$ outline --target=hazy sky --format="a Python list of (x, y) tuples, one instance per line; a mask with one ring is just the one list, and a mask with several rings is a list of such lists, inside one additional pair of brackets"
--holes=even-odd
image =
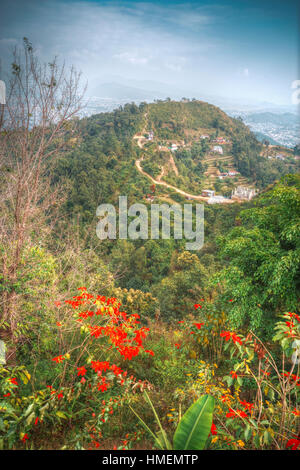
[(267, 101), (279, 104), (291, 104), (291, 82), (300, 79), (298, 65), (298, 43), (299, 13), (297, 1), (288, 0), (194, 1), (111, 1), (1, 0), (0, 15), (0, 56), (5, 67), (9, 51), (24, 36), (28, 37), (42, 58), (48, 61), (55, 55), (80, 69), (89, 83), (89, 94), (101, 94), (101, 83), (114, 81), (129, 80), (164, 82), (185, 91), (194, 90), (199, 93), (249, 100)]

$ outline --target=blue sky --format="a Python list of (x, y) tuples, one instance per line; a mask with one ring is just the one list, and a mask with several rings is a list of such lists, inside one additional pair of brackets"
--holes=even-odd
[(147, 82), (160, 82), (185, 91), (188, 96), (190, 90), (199, 95), (216, 96), (248, 101), (266, 101), (278, 104), (291, 104), (291, 82), (300, 78), (298, 65), (299, 47), (299, 17), (298, 2), (290, 0), (215, 1), (114, 1), (26, 0), (2, 0), (0, 24), (0, 56), (5, 69), (10, 49), (25, 35), (31, 40), (41, 58), (48, 61), (55, 55), (80, 69), (88, 81), (88, 94), (101, 94), (101, 83), (113, 81), (142, 85)]

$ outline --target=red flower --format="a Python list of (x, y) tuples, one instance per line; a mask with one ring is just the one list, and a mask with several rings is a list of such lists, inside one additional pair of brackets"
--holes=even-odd
[(30, 438), (29, 437), (27, 433), (25, 433), (21, 440), (23, 441), (24, 444), (26, 440)]
[(298, 437), (294, 439), (290, 439), (287, 443), (285, 448), (292, 447), (292, 450), (297, 450), (297, 449), (300, 445), (300, 439), (298, 439)]
[(238, 343), (241, 345), (242, 345), (242, 341), (240, 337), (239, 337), (233, 332), (226, 331), (222, 331), (220, 334), (220, 336), (225, 338), (225, 341), (229, 341), (230, 337), (235, 344)]
[(237, 379), (238, 376), (237, 375), (235, 371), (231, 371), (230, 373), (233, 379)]
[(203, 323), (194, 323), (194, 325), (195, 325), (197, 329), (202, 329), (200, 328), (204, 325), (204, 321)]
[(96, 372), (104, 371), (104, 372), (110, 368), (110, 363), (106, 361), (92, 361), (91, 364), (91, 366), (94, 370)]
[(195, 304), (194, 307), (196, 309), (201, 308), (203, 307), (199, 304)]
[(57, 394), (57, 399), (59, 399), (63, 398), (63, 392), (61, 392)]
[(230, 402), (230, 398), (228, 396), (224, 395), (222, 395), (221, 398), (221, 400), (223, 403)]
[(232, 333), (232, 339), (235, 344), (238, 343), (241, 345), (242, 345), (242, 341), (241, 338), (240, 338), (234, 333)]
[(241, 405), (250, 412), (251, 412), (254, 406), (254, 404), (252, 403), (247, 402), (244, 400), (239, 402), (241, 403)]
[(63, 355), (59, 355), (59, 356), (52, 358), (52, 362), (53, 361), (57, 363), (60, 363), (65, 359)]
[(152, 356), (154, 356), (154, 352), (151, 350), (146, 350), (144, 351)]
[(227, 418), (235, 418), (239, 416), (240, 417), (244, 418), (248, 418), (248, 416), (244, 411), (240, 410), (234, 410), (231, 408), (229, 408), (229, 412), (226, 415)]
[(220, 334), (220, 336), (225, 338), (225, 341), (229, 341), (229, 340), (231, 337), (231, 332), (227, 331), (222, 331)]
[(284, 376), (289, 377), (296, 382), (296, 386), (300, 386), (300, 377), (295, 374), (285, 373), (283, 373)]
[(77, 376), (83, 376), (85, 375), (87, 371), (85, 367), (83, 365), (82, 367), (78, 367), (77, 370)]
[(217, 435), (217, 429), (215, 424), (213, 423), (212, 422), (211, 430), (212, 431), (210, 431), (212, 435)]
[(18, 382), (17, 382), (16, 378), (11, 378), (9, 379), (11, 383), (18, 386)]
[(39, 421), (39, 417), (36, 417), (35, 421), (34, 425), (35, 423), (35, 427), (37, 425)]

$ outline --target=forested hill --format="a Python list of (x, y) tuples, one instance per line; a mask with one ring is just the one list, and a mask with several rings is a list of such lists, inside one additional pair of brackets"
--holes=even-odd
[[(165, 435), (170, 443), (180, 414), (200, 403), (204, 394), (216, 402), (213, 427), (211, 415), (207, 428), (207, 449), (283, 449), (294, 444), (297, 427), (299, 371), (291, 360), (295, 339), (300, 339), (299, 293), (300, 289), (300, 175), (286, 175), (249, 201), (204, 205), (204, 243), (201, 249), (189, 251), (185, 239), (175, 239), (173, 229), (169, 239), (98, 239), (96, 209), (100, 203), (113, 203), (117, 211), (119, 195), (127, 195), (130, 203), (143, 201), (149, 211), (152, 202), (192, 203), (184, 190), (196, 195), (207, 187), (225, 196), (236, 184), (252, 185), (260, 189), (276, 179), (290, 166), (295, 172), (297, 160), (287, 154), (278, 160), (276, 153), (282, 149), (260, 144), (242, 122), (231, 119), (219, 109), (205, 103), (164, 101), (148, 105), (129, 104), (111, 113), (100, 114), (73, 122), (63, 121), (55, 139), (48, 144), (50, 150), (37, 161), (36, 150), (47, 134), (48, 124), (40, 135), (39, 128), (0, 133), (1, 144), (5, 151), (5, 163), (2, 167), (1, 188), (0, 288), (1, 292), (0, 325), (0, 449), (155, 449)], [(154, 402), (166, 432), (153, 440), (139, 423), (138, 415), (156, 432), (160, 429), (150, 408), (146, 408), (143, 396)], [(13, 153), (15, 142), (23, 144)]]
[[(151, 183), (148, 178), (138, 172), (135, 163), (137, 159), (142, 159), (142, 168), (149, 176), (158, 177), (176, 187), (194, 194), (201, 194), (202, 189), (212, 189), (218, 194), (228, 197), (237, 185), (251, 185), (260, 189), (280, 178), (283, 174), (296, 172), (300, 164), (290, 155), (286, 155), (286, 161), (268, 158), (268, 149), (258, 142), (253, 133), (238, 119), (231, 118), (220, 109), (205, 102), (184, 100), (177, 102), (167, 100), (149, 104), (128, 104), (110, 113), (103, 113), (79, 120), (77, 132), (69, 135), (69, 149), (62, 154), (58, 160), (54, 172), (54, 182), (62, 182), (68, 193), (66, 213), (73, 215), (80, 212), (82, 219), (94, 217), (96, 206), (102, 202), (116, 202), (119, 194), (126, 194), (130, 201), (136, 201), (146, 197)], [(180, 202), (185, 199), (161, 186), (156, 188), (156, 197), (160, 196)], [(143, 148), (139, 147), (134, 137), (138, 135), (143, 141)], [(214, 148), (221, 147), (221, 154)]]

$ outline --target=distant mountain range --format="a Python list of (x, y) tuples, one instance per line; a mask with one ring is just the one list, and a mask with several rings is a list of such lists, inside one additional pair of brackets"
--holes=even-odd
[(260, 112), (264, 111), (277, 112), (288, 112), (297, 113), (297, 107), (294, 105), (279, 105), (265, 101), (261, 102), (248, 99), (229, 98), (219, 95), (213, 95), (203, 92), (203, 90), (181, 88), (172, 84), (151, 80), (140, 80), (121, 77), (117, 75), (104, 76), (89, 86), (89, 96), (98, 97), (98, 99), (103, 99), (124, 100), (129, 99), (135, 101), (152, 101), (155, 99), (164, 99), (169, 97), (173, 100), (179, 100), (184, 97), (191, 99), (194, 98), (219, 106), (227, 112), (232, 111), (245, 111)]
[(134, 101), (146, 101), (165, 98), (165, 93), (155, 90), (148, 90), (118, 83), (102, 83), (99, 88), (99, 92), (101, 93), (101, 97), (114, 99)]
[(183, 90), (169, 84), (148, 80), (143, 80), (127, 79), (117, 76), (109, 76), (105, 81), (95, 84), (89, 88), (90, 97), (87, 102), (86, 108), (83, 114), (86, 116), (103, 112), (109, 112), (129, 102), (134, 102), (138, 104), (142, 102), (152, 102), (156, 100), (165, 100), (167, 97), (173, 100), (180, 100), (184, 98), (201, 100), (212, 104), (219, 107), (232, 117), (241, 117), (243, 120), (257, 136), (259, 140), (266, 138), (273, 144), (279, 143), (288, 147), (292, 147), (299, 143), (299, 137), (300, 131), (299, 118), (297, 114), (297, 107), (293, 105), (284, 106), (266, 102), (256, 102), (248, 100), (231, 99), (216, 95), (215, 96), (207, 95), (195, 90)]

